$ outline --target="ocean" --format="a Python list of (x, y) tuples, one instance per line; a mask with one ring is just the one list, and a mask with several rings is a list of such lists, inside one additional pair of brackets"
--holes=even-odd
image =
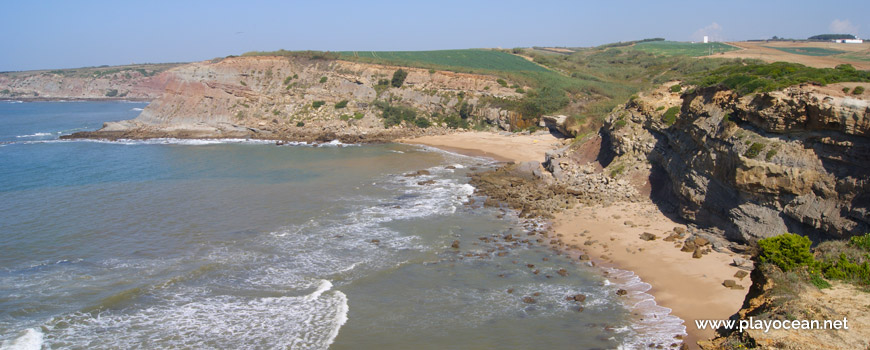
[[(652, 337), (632, 315), (632, 306), (616, 297), (616, 289), (628, 286), (605, 278), (601, 271), (561, 256), (542, 246), (523, 243), (541, 224), (522, 220), (509, 210), (482, 207), (467, 179), (470, 171), (496, 166), (491, 160), (402, 144), (348, 145), (335, 142), (319, 145), (297, 144), (277, 146), (272, 142), (243, 140), (58, 140), (59, 135), (99, 128), (103, 122), (134, 118), (147, 104), (116, 102), (0, 102), (0, 345), (1, 349), (115, 349), (138, 348), (232, 349), (610, 349), (641, 344)], [(588, 297), (582, 304), (565, 298), (576, 293)], [(429, 174), (404, 176), (423, 169)]]

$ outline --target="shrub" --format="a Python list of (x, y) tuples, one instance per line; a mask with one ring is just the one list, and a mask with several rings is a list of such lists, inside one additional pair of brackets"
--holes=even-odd
[(301, 121), (300, 121), (296, 123), (296, 126), (299, 127), (304, 127), (305, 123)]
[(416, 121), (417, 117), (416, 109), (404, 106), (393, 106), (386, 102), (380, 101), (375, 104), (375, 106), (381, 109), (385, 127), (389, 127), (401, 124), (403, 120), (411, 123)]
[(320, 84), (327, 82), (328, 78), (326, 76), (322, 76), (319, 82), (320, 83), (322, 83)]
[(848, 87), (843, 87), (842, 90), (845, 94), (848, 94), (850, 90), (850, 88)]
[(429, 73), (432, 74), (433, 74), (437, 71), (434, 69), (429, 69)]
[(870, 251), (870, 232), (861, 236), (854, 236), (850, 238), (848, 245), (857, 248), (862, 249), (866, 251)]
[(665, 110), (665, 106), (660, 106), (656, 108), (656, 111), (660, 111)]
[(810, 277), (810, 282), (815, 286), (820, 289), (830, 288), (831, 284), (817, 274), (811, 274)]
[(518, 93), (525, 93), (525, 90), (523, 88), (519, 88), (519, 87), (514, 90)]
[(280, 113), (280, 111), (276, 109), (277, 110), (274, 110), (272, 111), (273, 115), (278, 116)]
[(283, 84), (286, 85), (290, 84), (290, 81), (295, 77), (293, 76), (287, 76), (284, 81)]
[(774, 237), (763, 239), (758, 241), (759, 253), (759, 260), (763, 263), (769, 263), (777, 266), (782, 270), (787, 272), (802, 266), (812, 266), (816, 264), (813, 256), (810, 252), (811, 241), (806, 237), (796, 234), (786, 233)]
[(504, 80), (499, 78), (496, 82), (503, 87), (507, 87), (507, 82)]
[(240, 81), (240, 84), (243, 86), (247, 86), (247, 85), (244, 81)]
[(680, 107), (676, 106), (672, 106), (674, 107), (670, 107), (663, 115), (662, 118), (666, 125), (670, 126), (675, 124), (677, 117), (677, 115), (680, 111)]
[(114, 97), (118, 95), (118, 90), (116, 89), (110, 89), (112, 90), (108, 90), (105, 94), (106, 97)]
[(679, 93), (682, 89), (680, 85), (678, 84), (676, 84), (670, 87), (670, 92), (673, 93)]
[(361, 112), (355, 112), (353, 116), (353, 118), (358, 120), (363, 118), (364, 116), (365, 115)]
[(316, 109), (324, 105), (325, 103), (325, 101), (319, 100), (318, 101), (314, 101), (312, 104), (312, 107)]
[(422, 117), (417, 117), (414, 123), (415, 123), (416, 126), (422, 128), (427, 128), (431, 126), (431, 122), (427, 119), (421, 116)]
[(745, 157), (752, 159), (756, 158), (764, 148), (764, 144), (758, 143), (752, 143), (750, 147), (744, 154)]
[(777, 154), (777, 149), (775, 148), (769, 149), (765, 156), (765, 158), (768, 162), (769, 161)]
[(402, 69), (397, 69), (399, 70), (395, 71), (391, 80), (390, 83), (393, 87), (400, 88), (403, 84), (406, 78), (408, 73)]
[(335, 104), (335, 109), (341, 109), (346, 107), (349, 101), (347, 100), (343, 100)]
[(348, 121), (351, 117), (352, 116), (345, 114), (343, 114), (339, 116), (340, 120), (344, 121)]
[(865, 89), (863, 86), (857, 86), (852, 90), (852, 94), (855, 95), (859, 95), (864, 93)]
[(471, 114), (473, 109), (473, 105), (470, 105), (466, 102), (462, 102), (459, 109), (459, 114), (462, 119), (467, 119), (469, 118)]

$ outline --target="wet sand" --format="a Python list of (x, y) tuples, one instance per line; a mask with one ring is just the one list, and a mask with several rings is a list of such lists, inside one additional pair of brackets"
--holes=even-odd
[(546, 152), (561, 145), (560, 139), (549, 134), (531, 135), (512, 135), (508, 136), (490, 132), (464, 132), (446, 135), (424, 136), (413, 138), (400, 139), (399, 142), (410, 144), (427, 145), (462, 154), (476, 156), (483, 156), (502, 161), (522, 162), (527, 161), (544, 161)]

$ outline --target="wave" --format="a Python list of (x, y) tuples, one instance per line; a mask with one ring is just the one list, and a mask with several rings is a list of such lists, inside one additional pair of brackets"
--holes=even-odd
[(626, 340), (618, 349), (632, 349), (645, 348), (652, 343), (667, 346), (672, 343), (677, 335), (686, 336), (686, 327), (683, 320), (676, 316), (671, 314), (671, 309), (657, 305), (654, 296), (647, 293), (653, 286), (641, 280), (633, 271), (605, 267), (603, 268), (609, 278), (604, 283), (614, 289), (623, 289), (628, 292), (627, 297), (624, 301), (625, 306), (636, 316), (632, 318), (631, 324), (622, 330), (628, 332)]
[(130, 109), (130, 111), (142, 111), (145, 109), (143, 108), (133, 107), (135, 108)]
[(59, 134), (59, 132), (54, 133), (50, 132), (37, 132), (37, 133), (25, 135), (19, 135), (14, 137), (19, 138), (34, 138), (39, 137), (54, 136), (55, 134)]
[(0, 350), (37, 350), (42, 349), (44, 334), (35, 328), (29, 328), (18, 334), (22, 334), (13, 340), (5, 341), (0, 344)]

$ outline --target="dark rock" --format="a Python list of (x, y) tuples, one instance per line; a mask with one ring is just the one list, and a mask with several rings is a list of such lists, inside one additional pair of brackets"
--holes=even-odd
[(749, 273), (743, 270), (739, 270), (741, 271), (737, 271), (734, 276), (735, 277), (739, 279), (742, 279), (746, 277)]
[(568, 275), (568, 272), (564, 269), (560, 269), (557, 271), (557, 275), (558, 273), (559, 275), (564, 277)]
[(454, 240), (452, 243), (451, 247), (454, 249), (459, 249), (460, 247), (460, 242), (458, 240)]
[[(425, 180), (427, 181), (423, 181), (417, 182), (417, 184), (422, 186), (425, 185), (429, 185), (434, 184), (437, 182), (434, 180)], [(473, 204), (473, 201), (470, 201), (470, 204)]]
[(627, 291), (623, 289), (618, 289), (616, 293), (616, 294), (620, 296), (624, 296), (627, 295)]
[(571, 296), (572, 300), (579, 302), (583, 302), (585, 301), (587, 297), (585, 295), (581, 294), (577, 294), (573, 296)]
[(722, 285), (728, 288), (733, 288), (738, 285), (737, 284), (736, 281), (728, 279), (729, 280), (725, 280), (722, 284), (724, 284)]
[(701, 249), (696, 247), (693, 253), (693, 255), (692, 257), (696, 259), (700, 259), (703, 255), (701, 251)]
[(410, 173), (403, 175), (406, 177), (415, 177), (423, 175), (431, 175), (431, 173), (427, 170), (418, 170), (418, 171), (414, 173)]
[(522, 301), (529, 304), (533, 304), (537, 302), (536, 301), (534, 298), (527, 296), (525, 297), (523, 297)]

